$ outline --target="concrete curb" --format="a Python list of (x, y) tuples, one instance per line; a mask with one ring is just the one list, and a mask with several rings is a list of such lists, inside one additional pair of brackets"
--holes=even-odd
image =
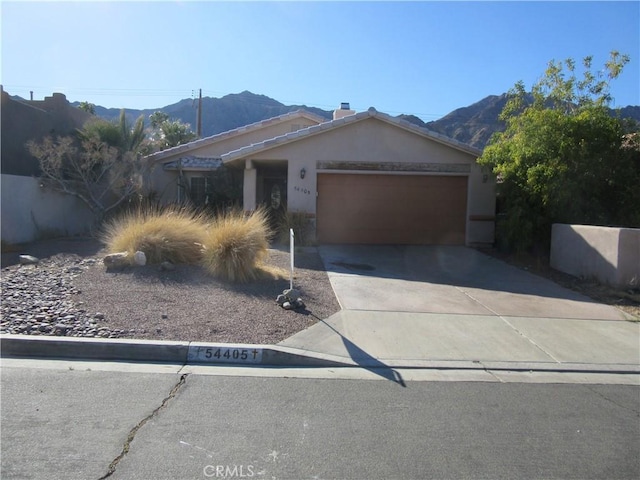
[(126, 362), (141, 362), (194, 365), (317, 367), (401, 368), (408, 369), (510, 371), (527, 372), (604, 373), (611, 374), (640, 374), (640, 364), (594, 364), (572, 363), (450, 360), (352, 358), (275, 345), (231, 344), (178, 341), (158, 341), (148, 340), (57, 337), (1, 334), (0, 339), (0, 356), (10, 358), (32, 358), (117, 361)]
[[(1, 334), (0, 339), (0, 353), (1, 357), (93, 360), (147, 362), (186, 364), (287, 366), (323, 367), (338, 366), (355, 366), (355, 362), (344, 362), (331, 356), (292, 348), (270, 345), (222, 344), (180, 341), (163, 341), (124, 339), (112, 339), (11, 335)], [(254, 360), (249, 358), (251, 350), (259, 353)], [(246, 361), (242, 360), (241, 355), (248, 357)], [(209, 354), (207, 359), (203, 354)], [(237, 353), (237, 358), (232, 354)]]

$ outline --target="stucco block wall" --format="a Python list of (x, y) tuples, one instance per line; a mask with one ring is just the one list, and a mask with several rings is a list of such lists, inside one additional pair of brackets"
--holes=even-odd
[(553, 268), (578, 277), (595, 278), (601, 282), (616, 286), (627, 287), (638, 287), (640, 283), (640, 229), (620, 228), (576, 225), (554, 224), (552, 230), (550, 263)]
[(79, 200), (71, 196), (40, 188), (38, 179), (28, 177), (2, 174), (1, 179), (1, 239), (8, 243), (24, 243), (48, 236), (69, 236), (88, 232), (93, 224), (94, 217), (88, 208)]

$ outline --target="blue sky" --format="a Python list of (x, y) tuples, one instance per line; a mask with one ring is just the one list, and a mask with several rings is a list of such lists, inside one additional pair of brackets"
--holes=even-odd
[(247, 90), (268, 96), (286, 104), (305, 104), (330, 110), (347, 101), (358, 112), (372, 106), (388, 114), (415, 114), (427, 122), (488, 96), (505, 92), (521, 79), (528, 88), (543, 74), (548, 61), (594, 55), (594, 65), (603, 65), (612, 49), (632, 56), (621, 78), (613, 84), (614, 106), (640, 105), (640, 2), (187, 2), (11, 2), (2, 0), (2, 84), (8, 93), (41, 99), (55, 91), (65, 93), (70, 101), (87, 101), (107, 107), (158, 108), (189, 97), (201, 87), (205, 96), (218, 97)]

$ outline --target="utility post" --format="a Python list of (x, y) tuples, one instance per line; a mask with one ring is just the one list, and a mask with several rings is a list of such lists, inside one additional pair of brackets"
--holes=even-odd
[(197, 127), (196, 125), (197, 133), (197, 137), (202, 139), (202, 89), (199, 89), (199, 97), (197, 113)]

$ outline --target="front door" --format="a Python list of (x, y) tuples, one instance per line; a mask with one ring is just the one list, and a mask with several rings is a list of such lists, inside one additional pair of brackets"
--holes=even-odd
[(266, 176), (263, 179), (263, 194), (262, 203), (265, 208), (268, 215), (271, 228), (277, 228), (278, 220), (286, 211), (287, 201), (287, 185), (286, 176), (278, 175)]

